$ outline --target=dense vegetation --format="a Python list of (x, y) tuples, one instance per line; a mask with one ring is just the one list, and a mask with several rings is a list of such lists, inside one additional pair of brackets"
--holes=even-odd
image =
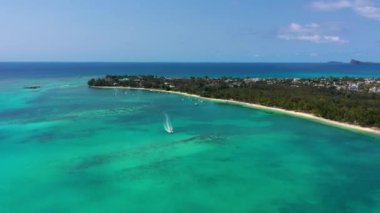
[[(339, 90), (332, 86), (320, 87), (312, 86), (319, 83), (322, 79), (300, 79), (301, 83), (294, 84), (294, 79), (266, 79), (252, 80), (240, 78), (210, 78), (206, 77), (176, 78), (170, 78), (151, 76), (106, 76), (105, 78), (95, 79), (91, 79), (88, 83), (89, 86), (113, 86), (138, 87), (177, 91), (200, 95), (199, 96), (223, 99), (230, 99), (269, 106), (277, 107), (289, 110), (299, 111), (313, 114), (325, 118), (338, 121), (361, 125), (361, 126), (380, 127), (380, 94), (357, 91)], [(329, 78), (329, 81), (338, 81), (342, 82), (342, 79), (334, 78)], [(344, 78), (344, 82), (354, 81), (358, 79)], [(301, 82), (313, 82), (316, 84), (306, 84)]]

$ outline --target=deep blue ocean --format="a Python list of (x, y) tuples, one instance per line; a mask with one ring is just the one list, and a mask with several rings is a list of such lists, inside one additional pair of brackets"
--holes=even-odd
[(299, 78), (329, 76), (341, 77), (345, 76), (356, 77), (380, 77), (380, 64), (370, 64), (360, 65), (344, 64), (322, 63), (45, 63), (25, 63), (4, 62), (0, 64), (0, 78), (42, 78), (63, 77), (98, 76), (109, 74), (149, 74), (176, 77), (202, 76), (217, 77), (224, 76), (247, 77), (280, 77)]

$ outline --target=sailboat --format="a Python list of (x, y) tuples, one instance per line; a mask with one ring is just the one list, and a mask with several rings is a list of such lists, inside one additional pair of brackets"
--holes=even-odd
[(168, 133), (170, 134), (174, 133), (174, 130), (170, 120), (170, 116), (169, 118), (168, 114), (164, 113), (165, 118), (163, 126), (164, 126), (164, 130)]

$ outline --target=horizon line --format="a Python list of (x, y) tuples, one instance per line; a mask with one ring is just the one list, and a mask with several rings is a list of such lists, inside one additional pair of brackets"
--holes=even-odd
[(230, 64), (262, 64), (271, 63), (284, 64), (288, 63), (301, 64), (329, 64), (327, 63), (334, 64), (334, 63), (341, 64), (350, 64), (350, 62), (335, 61), (317, 62), (299, 62), (291, 61), (287, 62), (271, 61), (254, 62), (246, 61), (230, 61), (232, 62), (224, 61), (0, 61), (0, 63), (153, 63), (175, 63), (179, 64), (183, 63), (194, 64), (204, 63), (217, 64), (215, 63), (223, 64), (221, 63)]

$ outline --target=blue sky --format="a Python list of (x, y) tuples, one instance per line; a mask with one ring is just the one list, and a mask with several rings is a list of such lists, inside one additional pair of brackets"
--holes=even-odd
[(380, 0), (290, 0), (285, 1), (275, 0), (193, 0), (189, 1), (167, 0), (58, 0), (0, 0), (0, 61), (89, 61), (186, 62), (323, 62), (332, 60), (347, 61), (353, 58), (371, 61), (380, 61)]

